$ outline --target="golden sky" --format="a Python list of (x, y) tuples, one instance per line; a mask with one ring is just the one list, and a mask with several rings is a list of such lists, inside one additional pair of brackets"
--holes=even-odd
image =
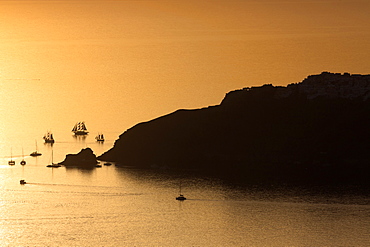
[(198, 108), (219, 103), (228, 91), (254, 85), (269, 83), (281, 85), (300, 81), (310, 74), (317, 74), (323, 71), (369, 74), (370, 54), (370, 1), (366, 0), (175, 0), (145, 0), (85, 1), (0, 1), (0, 82), (3, 99), (0, 106), (4, 110), (12, 96), (12, 110), (24, 107), (25, 99), (20, 96), (19, 90), (25, 90), (33, 96), (35, 106), (44, 107), (46, 112), (62, 111), (60, 101), (71, 110), (63, 113), (64, 118), (81, 116), (90, 119), (89, 113), (83, 113), (71, 106), (78, 103), (83, 109), (93, 109), (105, 119), (120, 115), (125, 127), (163, 115), (180, 108)]

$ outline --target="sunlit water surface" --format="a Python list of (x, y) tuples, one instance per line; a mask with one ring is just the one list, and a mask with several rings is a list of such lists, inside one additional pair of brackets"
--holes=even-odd
[[(370, 210), (369, 199), (365, 196), (348, 194), (330, 194), (311, 192), (306, 190), (281, 188), (236, 187), (217, 179), (176, 173), (139, 170), (106, 166), (92, 170), (86, 170), (59, 168), (47, 168), (43, 165), (29, 164), (23, 167), (17, 164), (16, 166), (0, 165), (0, 235), (2, 246), (369, 246)], [(180, 181), (182, 185), (182, 192), (188, 199), (182, 202), (174, 200), (179, 192)], [(26, 179), (27, 185), (19, 185), (19, 179)]]
[[(219, 103), (228, 91), (253, 85), (297, 82), (310, 74), (328, 70), (335, 72), (367, 73), (368, 36), (366, 6), (353, 9), (347, 0), (334, 13), (330, 2), (323, 9), (321, 3), (285, 2), (279, 9), (268, 1), (266, 8), (254, 1), (218, 1), (219, 6), (210, 1), (84, 1), (0, 1), (0, 161), (0, 246), (369, 246), (370, 213), (369, 198), (348, 193), (343, 194), (313, 193), (301, 189), (234, 187), (216, 179), (182, 174), (155, 173), (112, 166), (99, 168), (90, 171), (64, 168), (50, 169), (45, 165), (63, 160), (67, 154), (79, 152), (82, 148), (91, 147), (97, 156), (110, 149), (120, 134), (137, 123), (150, 120), (181, 108), (198, 108)], [(327, 15), (339, 17), (355, 33), (339, 32), (337, 22), (321, 23), (305, 28), (301, 25), (294, 26), (297, 14), (307, 6), (322, 11), (321, 18), (330, 20)], [(85, 121), (90, 134), (85, 138), (72, 137), (71, 129), (77, 121)], [(44, 144), (41, 136), (50, 129), (56, 140), (54, 145)], [(183, 202), (176, 201), (180, 180), (187, 200)], [(294, 7), (288, 20), (270, 19), (271, 16), (286, 16), (289, 5)], [(94, 138), (101, 131), (106, 137), (105, 143), (97, 143)], [(28, 156), (37, 148), (43, 155), (36, 158)], [(342, 13), (356, 13), (356, 18), (344, 18)], [(285, 30), (271, 32), (277, 26), (286, 26)], [(17, 161), (15, 166), (8, 166), (9, 159)], [(29, 184), (19, 185), (19, 179), (25, 179)], [(24, 158), (27, 163), (23, 168), (19, 163)], [(310, 10), (307, 20), (313, 20)]]

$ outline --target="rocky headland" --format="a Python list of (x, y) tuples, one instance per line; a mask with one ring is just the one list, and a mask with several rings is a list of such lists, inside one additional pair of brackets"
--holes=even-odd
[(360, 75), (323, 72), (318, 75), (309, 76), (301, 82), (290, 84), (285, 87), (268, 84), (258, 87), (249, 87), (227, 93), (220, 105), (194, 110), (178, 110), (172, 113), (144, 123), (140, 123), (124, 132), (115, 143), (113, 148), (102, 155), (97, 159), (117, 162), (125, 165), (145, 168), (190, 169), (212, 174), (227, 176), (251, 182), (281, 182), (304, 183), (354, 183), (370, 185), (368, 177), (370, 161), (370, 75)]

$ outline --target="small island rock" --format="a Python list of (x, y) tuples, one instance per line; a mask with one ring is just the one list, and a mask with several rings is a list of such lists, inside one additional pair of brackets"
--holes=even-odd
[(90, 148), (85, 148), (87, 149), (83, 149), (77, 154), (67, 154), (65, 160), (59, 163), (61, 165), (68, 167), (88, 168), (94, 168), (97, 164), (96, 156)]

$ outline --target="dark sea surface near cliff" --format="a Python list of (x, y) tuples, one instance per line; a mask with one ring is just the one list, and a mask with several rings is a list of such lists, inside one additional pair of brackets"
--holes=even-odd
[[(181, 173), (120, 168), (113, 165), (91, 170), (67, 169), (63, 167), (56, 169), (47, 168), (43, 165), (10, 166), (2, 164), (0, 168), (0, 208), (1, 242), (3, 246), (368, 246), (370, 242), (370, 204), (368, 195), (352, 193), (352, 188), (343, 188), (331, 191), (318, 188), (265, 187), (257, 186), (240, 186), (214, 178)], [(174, 200), (182, 183), (182, 192), (188, 199), (182, 202)], [(27, 185), (19, 185), (19, 179), (26, 179)]]

